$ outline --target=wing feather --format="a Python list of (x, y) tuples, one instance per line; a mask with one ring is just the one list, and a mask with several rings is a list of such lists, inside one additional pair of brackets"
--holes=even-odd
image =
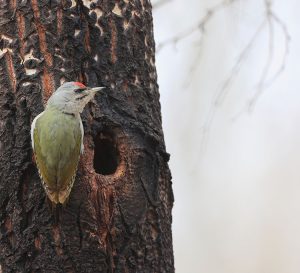
[(47, 111), (36, 120), (33, 129), (33, 146), (36, 162), (44, 188), (50, 200), (55, 203), (65, 203), (69, 195), (75, 179), (78, 164), (79, 160), (82, 140), (82, 136), (80, 124), (75, 117), (51, 111)]

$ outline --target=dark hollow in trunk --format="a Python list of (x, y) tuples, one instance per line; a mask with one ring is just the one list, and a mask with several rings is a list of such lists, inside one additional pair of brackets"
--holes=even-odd
[[(93, 272), (147, 273), (174, 272), (171, 227), (171, 211), (173, 203), (171, 180), (168, 164), (169, 156), (165, 150), (162, 128), (156, 70), (151, 7), (149, 0), (61, 0), (2, 0), (0, 4), (0, 148), (0, 272), (56, 272)], [(44, 109), (45, 103), (54, 90), (64, 81), (80, 81), (89, 86), (109, 86), (109, 92), (97, 96), (86, 108), (82, 115), (85, 132), (84, 144), (85, 152), (81, 157), (76, 180), (68, 202), (60, 211), (60, 217), (57, 224), (48, 205), (32, 156), (30, 137), (30, 126), (34, 117)]]

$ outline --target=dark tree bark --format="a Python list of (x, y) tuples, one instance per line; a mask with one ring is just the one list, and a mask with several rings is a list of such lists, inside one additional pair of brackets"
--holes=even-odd
[[(149, 0), (60, 0), (0, 0), (0, 116), (0, 272), (123, 272), (174, 272), (171, 229), (171, 212), (173, 201), (170, 172), (167, 164), (169, 157), (165, 150), (161, 122), (159, 97), (155, 64), (155, 48), (153, 34), (151, 7)], [(84, 146), (86, 150), (81, 158), (76, 180), (68, 202), (61, 212), (57, 223), (47, 202), (32, 156), (30, 137), (30, 126), (34, 117), (44, 109), (45, 103), (54, 90), (64, 81), (80, 80), (90, 86), (110, 86), (109, 93), (99, 95), (86, 108), (82, 116), (85, 130)]]

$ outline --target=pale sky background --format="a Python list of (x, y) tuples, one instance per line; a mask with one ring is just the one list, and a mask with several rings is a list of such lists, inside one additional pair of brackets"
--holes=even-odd
[[(236, 0), (231, 4), (223, 7), (207, 22), (204, 36), (198, 31), (174, 44), (165, 45), (157, 54), (157, 66), (161, 97), (163, 124), (167, 148), (171, 154), (170, 167), (172, 172), (175, 201), (173, 212), (173, 232), (176, 273), (300, 273), (300, 64), (300, 0), (274, 0), (271, 9), (286, 26), (290, 36), (289, 51), (283, 72), (266, 88), (258, 99), (252, 112), (247, 111), (247, 105), (256, 92), (271, 51), (267, 83), (282, 65), (285, 53), (286, 39), (284, 31), (273, 17), (270, 28), (267, 23), (259, 33), (238, 69), (233, 72), (234, 78), (217, 106), (214, 101), (238, 60), (239, 56), (266, 17), (265, 0)], [(223, 0), (172, 0), (153, 11), (156, 45), (189, 29), (203, 18), (209, 9)], [(274, 42), (269, 46), (270, 37)]]

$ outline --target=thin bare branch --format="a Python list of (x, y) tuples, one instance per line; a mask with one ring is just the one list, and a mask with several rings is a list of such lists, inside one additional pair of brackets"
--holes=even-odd
[(186, 88), (188, 88), (192, 82), (190, 79), (192, 79), (196, 71), (201, 59), (202, 53), (202, 45), (204, 41), (204, 35), (201, 35), (200, 40), (197, 44), (198, 45), (197, 52), (195, 52), (195, 56), (193, 56), (193, 60), (192, 63), (189, 67), (188, 72), (189, 77), (187, 77), (184, 86)]
[[(268, 55), (257, 84), (255, 86), (255, 90), (254, 94), (247, 103), (245, 109), (240, 112), (239, 115), (246, 111), (253, 111), (254, 108), (258, 100), (265, 90), (275, 82), (278, 77), (282, 74), (286, 66), (290, 44), (290, 36), (286, 25), (274, 12), (272, 8), (272, 0), (262, 0), (264, 4), (266, 15), (264, 19), (258, 27), (238, 56), (237, 60), (228, 75), (221, 87), (216, 93), (214, 97), (206, 120), (203, 127), (202, 138), (202, 143), (206, 142), (210, 129), (212, 123), (215, 117), (217, 108), (221, 106), (228, 95), (232, 83), (237, 78), (244, 63), (247, 59), (261, 32), (267, 27), (268, 35)], [(194, 25), (182, 32), (158, 44), (157, 51), (158, 52), (164, 47), (171, 45), (176, 45), (178, 42), (183, 40), (196, 33), (200, 34), (199, 51), (194, 60), (189, 70), (189, 78), (194, 72), (201, 58), (201, 50), (206, 30), (208, 24), (218, 11), (238, 1), (239, 0), (224, 0), (208, 10), (204, 16)], [(279, 67), (273, 75), (269, 75), (274, 55), (275, 48), (274, 35), (274, 29), (275, 25), (279, 26), (284, 36), (285, 42), (285, 48), (282, 61)], [(163, 2), (168, 0), (162, 0)]]
[(264, 20), (259, 26), (252, 37), (251, 38), (248, 43), (240, 54), (235, 64), (231, 70), (228, 77), (223, 84), (221, 88), (217, 93), (215, 98), (213, 101), (214, 106), (218, 107), (218, 105), (222, 104), (229, 91), (229, 88), (231, 84), (234, 79), (238, 74), (241, 68), (243, 63), (247, 58), (248, 55), (256, 40), (260, 33), (263, 29), (266, 24), (266, 20)]
[[(222, 105), (230, 90), (230, 87), (233, 81), (238, 75), (243, 64), (246, 60), (260, 33), (267, 25), (268, 29), (268, 55), (260, 77), (256, 87), (256, 91), (250, 100), (248, 101), (246, 109), (241, 111), (234, 119), (235, 119), (247, 110), (252, 111), (260, 97), (267, 88), (274, 83), (277, 78), (283, 73), (286, 65), (289, 52), (290, 42), (291, 39), (286, 25), (272, 10), (272, 0), (263, 0), (266, 11), (266, 18), (265, 18), (247, 44), (241, 52), (235, 64), (231, 70), (228, 77), (222, 86), (217, 92), (215, 97), (212, 102), (208, 115), (203, 127), (202, 142), (202, 150), (208, 137), (211, 126), (215, 117), (217, 108)], [(273, 59), (274, 51), (274, 28), (275, 24), (279, 26), (285, 38), (285, 49), (282, 62), (280, 66), (272, 76), (268, 77)]]
[(272, 18), (275, 23), (280, 27), (285, 38), (285, 51), (283, 57), (283, 61), (282, 59), (281, 65), (278, 69), (274, 74), (275, 75), (271, 76), (269, 80), (265, 81), (263, 88), (265, 89), (267, 88), (274, 83), (274, 82), (280, 75), (284, 70), (285, 68), (289, 53), (290, 44), (291, 38), (288, 31), (287, 27), (281, 19), (273, 12), (272, 13)]
[(199, 31), (202, 36), (205, 32), (206, 26), (208, 23), (218, 11), (226, 6), (227, 6), (238, 0), (223, 0), (223, 1), (216, 5), (210, 9), (209, 8), (204, 16), (198, 23), (182, 32), (173, 37), (170, 38), (158, 44), (156, 51), (159, 52), (162, 48), (171, 44), (175, 45), (180, 41), (190, 36), (196, 32), (197, 31)]
[[(272, 2), (265, 0), (265, 5), (267, 10), (267, 14), (269, 30), (269, 51), (268, 58), (259, 82), (257, 86), (257, 89), (254, 95), (250, 100), (248, 104), (248, 110), (249, 112), (253, 111), (255, 105), (259, 98), (262, 94), (265, 89), (271, 86), (284, 70), (289, 52), (290, 35), (289, 34), (286, 25), (281, 20), (273, 11), (271, 7)], [(282, 63), (278, 69), (274, 74), (268, 81), (267, 76), (272, 63), (274, 48), (274, 23), (279, 25), (285, 37), (285, 50)]]
[(212, 123), (213, 123), (218, 107), (222, 104), (229, 91), (229, 88), (232, 82), (239, 72), (241, 68), (243, 63), (246, 59), (257, 38), (262, 30), (266, 24), (266, 20), (264, 20), (259, 26), (243, 50), (240, 54), (235, 64), (231, 70), (228, 77), (225, 81), (221, 88), (216, 94), (215, 98), (213, 100), (203, 127), (202, 130), (201, 149), (203, 150), (200, 152), (204, 153), (205, 144), (206, 144)]
[(265, 0), (265, 4), (267, 9), (267, 21), (269, 32), (269, 42), (268, 48), (269, 46), (268, 52), (268, 56), (259, 81), (257, 85), (257, 87), (256, 91), (254, 95), (250, 100), (248, 104), (248, 110), (249, 112), (253, 111), (253, 110), (258, 99), (262, 94), (265, 88), (264, 89), (264, 84), (268, 75), (272, 62), (273, 58), (274, 48), (274, 29), (272, 19), (272, 17), (271, 2)]

